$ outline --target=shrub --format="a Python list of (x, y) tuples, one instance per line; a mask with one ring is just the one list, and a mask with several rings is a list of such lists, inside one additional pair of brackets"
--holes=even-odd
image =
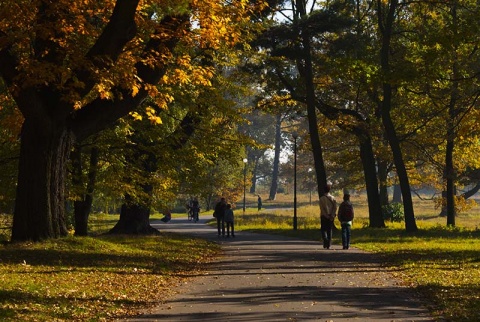
[(382, 209), (384, 219), (393, 222), (403, 222), (404, 220), (404, 216), (403, 207), (401, 203), (396, 202), (392, 202), (392, 203), (383, 206)]

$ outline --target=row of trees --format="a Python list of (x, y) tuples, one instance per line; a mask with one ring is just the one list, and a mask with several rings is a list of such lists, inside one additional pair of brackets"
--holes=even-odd
[[(308, 125), (299, 124), (297, 130), (304, 133), (304, 140), (309, 141), (320, 195), (327, 180), (354, 178), (360, 163), (368, 198), (370, 225), (377, 228), (384, 225), (380, 206), (388, 202), (387, 188), (394, 177), (401, 188), (407, 231), (417, 230), (412, 201), (412, 186), (425, 186), (434, 187), (443, 194), (438, 199), (445, 209), (448, 225), (455, 225), (455, 215), (463, 200), (473, 195), (479, 189), (479, 131), (479, 51), (478, 24), (473, 23), (480, 15), (478, 5), (473, 1), (400, 2), (396, 0), (382, 1), (331, 1), (320, 4), (312, 1), (278, 2), (278, 14), (271, 19), (271, 26), (255, 43), (262, 58), (249, 60), (249, 72), (262, 70), (259, 75), (264, 85), (264, 105), (286, 106), (293, 101), (298, 105), (297, 112), (308, 120)], [(459, 195), (459, 189), (467, 188)]]

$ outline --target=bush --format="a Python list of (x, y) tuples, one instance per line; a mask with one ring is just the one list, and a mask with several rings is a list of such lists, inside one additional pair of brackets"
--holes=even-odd
[(404, 220), (403, 204), (396, 202), (392, 202), (392, 203), (383, 206), (382, 209), (384, 219), (393, 222), (403, 222)]

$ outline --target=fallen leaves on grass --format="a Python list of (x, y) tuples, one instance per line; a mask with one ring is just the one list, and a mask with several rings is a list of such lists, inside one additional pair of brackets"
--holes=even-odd
[(117, 317), (134, 315), (140, 309), (156, 304), (171, 296), (174, 287), (191, 276), (201, 273), (203, 265), (211, 261), (220, 251), (217, 245), (201, 240), (165, 234), (158, 236), (110, 236), (77, 238), (70, 237), (34, 244), (15, 244), (3, 246), (0, 251), (0, 320), (5, 321), (27, 320), (32, 321), (44, 321), (48, 320), (65, 321), (105, 320)]

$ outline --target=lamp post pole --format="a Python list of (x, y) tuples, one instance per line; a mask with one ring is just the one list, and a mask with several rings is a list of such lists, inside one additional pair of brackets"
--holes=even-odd
[(243, 160), (244, 164), (244, 182), (243, 189), (243, 215), (245, 215), (246, 205), (246, 166), (248, 161), (245, 157)]
[(293, 131), (292, 135), (294, 139), (294, 210), (293, 225), (293, 229), (297, 231), (297, 143), (298, 133)]

